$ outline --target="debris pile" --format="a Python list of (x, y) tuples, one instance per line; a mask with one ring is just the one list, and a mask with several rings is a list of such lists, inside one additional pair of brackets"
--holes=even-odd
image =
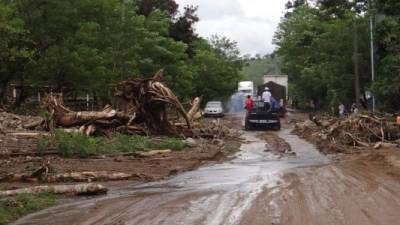
[(346, 150), (345, 146), (351, 145), (357, 148), (362, 147), (372, 147), (376, 148), (387, 147), (398, 147), (400, 143), (400, 126), (396, 124), (391, 116), (374, 114), (362, 113), (363, 114), (352, 115), (343, 119), (330, 116), (327, 114), (319, 114), (315, 116), (310, 120), (300, 123), (296, 123), (294, 132), (318, 144), (322, 148), (321, 150), (327, 153), (334, 152), (345, 152)]
[(234, 134), (236, 131), (230, 129), (221, 122), (221, 120), (213, 120), (209, 123), (207, 123), (195, 124), (195, 128), (194, 130), (195, 136), (206, 138), (221, 139), (226, 137), (230, 135), (237, 136), (239, 136)]
[[(105, 106), (102, 111), (90, 112), (88, 111), (76, 112), (64, 106), (61, 94), (49, 94), (44, 100), (44, 106), (51, 115), (54, 123), (53, 126), (59, 126), (67, 128), (72, 132), (79, 132), (91, 135), (95, 133), (104, 134), (110, 131), (114, 132), (116, 131), (128, 134), (144, 134), (177, 133), (177, 127), (184, 128), (191, 131), (194, 116), (199, 109), (201, 98), (196, 98), (193, 103), (192, 109), (187, 113), (173, 92), (166, 86), (161, 81), (163, 77), (163, 71), (161, 70), (151, 79), (136, 79), (123, 81), (117, 84), (113, 95), (117, 106), (115, 110), (109, 105)], [(173, 119), (169, 118), (170, 111), (175, 111), (180, 116)]]
[(43, 125), (44, 121), (41, 117), (35, 116), (28, 116), (18, 115), (11, 113), (4, 112), (0, 112), (0, 131), (6, 132), (8, 130), (19, 131), (23, 131), (29, 129), (39, 129), (41, 125)]

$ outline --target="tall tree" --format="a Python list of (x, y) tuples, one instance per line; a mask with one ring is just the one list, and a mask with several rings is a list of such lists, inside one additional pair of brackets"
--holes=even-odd
[(191, 6), (186, 6), (182, 15), (176, 19), (171, 27), (171, 36), (177, 41), (182, 41), (182, 42), (187, 44), (188, 46), (188, 54), (192, 57), (195, 52), (194, 47), (194, 43), (198, 38), (197, 34), (195, 32), (194, 28), (194, 24), (198, 22), (199, 18), (196, 13), (198, 8), (199, 7)]
[(175, 16), (178, 11), (178, 4), (173, 0), (138, 0), (138, 14), (146, 16), (146, 17), (150, 15), (153, 11), (157, 10), (166, 11), (172, 19)]
[(14, 3), (4, 1), (0, 1), (0, 72), (0, 101), (4, 96), (6, 88), (10, 81), (23, 79), (25, 75), (24, 71), (22, 70), (30, 60), (34, 53), (29, 48), (30, 41), (25, 27), (24, 21), (19, 18), (16, 13), (16, 7)]
[(379, 21), (376, 27), (376, 47), (378, 70), (377, 80), (373, 86), (373, 92), (378, 98), (378, 102), (381, 108), (387, 110), (394, 112), (400, 112), (400, 30), (400, 16), (398, 12), (400, 11), (400, 2), (393, 0), (376, 0), (374, 5), (371, 7), (376, 7), (376, 10), (379, 16)]
[[(356, 17), (354, 11), (344, 8), (344, 12), (340, 17), (336, 16), (326, 16), (319, 6), (315, 7), (308, 4), (304, 4), (289, 11), (283, 19), (275, 36), (275, 40), (278, 47), (278, 54), (283, 58), (282, 68), (283, 72), (289, 75), (291, 93), (298, 96), (305, 101), (312, 100), (321, 106), (334, 106), (335, 102), (340, 101), (349, 104), (358, 99), (356, 96), (358, 92), (356, 87), (358, 83), (355, 74), (356, 70), (353, 69), (355, 64), (360, 65), (360, 83), (361, 89), (368, 84), (367, 79), (369, 75), (368, 68), (368, 41), (363, 37), (355, 37), (353, 34), (353, 21), (358, 20), (358, 32), (367, 32), (365, 20)], [(358, 49), (355, 54), (353, 51), (354, 43), (357, 44)], [(358, 64), (354, 59), (358, 58)]]

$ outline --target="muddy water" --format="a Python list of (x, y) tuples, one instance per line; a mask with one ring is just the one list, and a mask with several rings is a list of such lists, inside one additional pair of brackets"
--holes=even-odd
[(283, 172), (293, 168), (324, 164), (330, 161), (322, 155), (311, 145), (293, 135), (289, 134), (289, 130), (283, 130), (277, 134), (290, 144), (296, 156), (281, 157), (269, 152), (263, 151), (268, 147), (265, 142), (257, 137), (258, 132), (247, 132), (243, 134), (245, 140), (235, 158), (231, 161), (206, 167), (179, 175), (169, 180), (137, 186), (125, 187), (113, 190), (110, 194), (105, 197), (78, 201), (61, 205), (30, 215), (19, 220), (14, 224), (39, 224), (44, 225), (49, 224), (117, 224), (154, 225), (159, 224), (172, 225), (188, 225), (192, 224), (217, 225), (239, 224), (243, 215), (249, 210), (255, 200), (263, 190), (280, 186)]

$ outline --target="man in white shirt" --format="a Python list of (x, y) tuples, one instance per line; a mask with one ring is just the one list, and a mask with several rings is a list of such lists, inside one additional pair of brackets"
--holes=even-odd
[(267, 111), (268, 110), (270, 109), (271, 101), (271, 96), (272, 96), (270, 92), (268, 87), (265, 87), (265, 91), (262, 94), (262, 100), (264, 101), (264, 105)]

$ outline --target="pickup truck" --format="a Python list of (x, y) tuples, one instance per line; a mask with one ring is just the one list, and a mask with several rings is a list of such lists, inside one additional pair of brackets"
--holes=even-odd
[(276, 111), (269, 109), (267, 110), (264, 105), (264, 101), (254, 101), (254, 105), (252, 111), (246, 113), (245, 124), (245, 130), (251, 130), (256, 128), (260, 129), (261, 128), (267, 129), (280, 130), (281, 126), (279, 115), (278, 111)]

